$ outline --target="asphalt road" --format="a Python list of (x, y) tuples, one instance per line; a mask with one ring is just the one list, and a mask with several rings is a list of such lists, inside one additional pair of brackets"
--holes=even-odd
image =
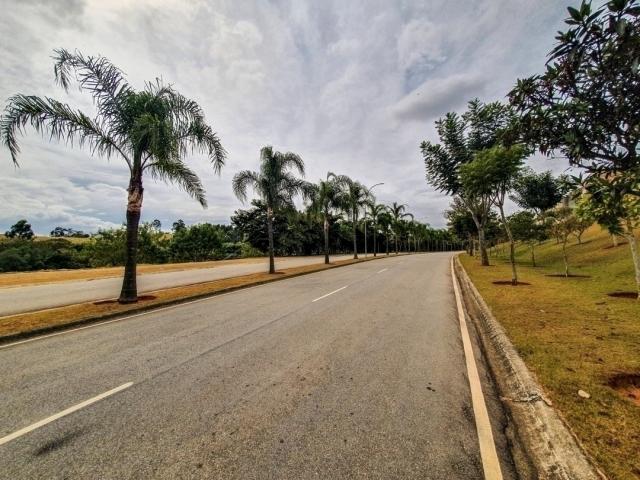
[[(119, 295), (122, 283), (122, 277), (90, 280), (72, 281), (37, 285), (0, 288), (0, 316), (15, 314), (85, 302), (114, 298)], [(203, 282), (268, 271), (268, 258), (261, 262), (231, 264), (227, 263), (216, 267), (157, 273), (151, 273), (138, 275), (138, 289), (140, 293)], [(284, 257), (276, 259), (276, 268), (281, 269), (323, 263), (325, 256), (308, 256), (306, 257)], [(352, 258), (352, 255), (337, 255), (330, 257), (332, 261), (342, 260)]]
[[(0, 348), (0, 479), (85, 479), (176, 478), (229, 479), (483, 479), (481, 458), (449, 266), (450, 254), (429, 254), (385, 259), (307, 275), (168, 308), (135, 317)], [(504, 478), (513, 478), (499, 402), (476, 349), (476, 358)], [(30, 431), (21, 430), (76, 405), (78, 410)], [(81, 403), (120, 386), (121, 390), (85, 407)], [(17, 438), (6, 440), (15, 431)]]

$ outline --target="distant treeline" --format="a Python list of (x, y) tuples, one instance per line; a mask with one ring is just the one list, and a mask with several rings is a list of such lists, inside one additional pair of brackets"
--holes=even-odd
[[(265, 255), (268, 245), (266, 222), (266, 209), (260, 201), (254, 201), (251, 208), (236, 211), (232, 217), (230, 226), (204, 223), (188, 226), (181, 220), (174, 222), (170, 232), (163, 231), (161, 223), (156, 221), (141, 224), (138, 244), (138, 258), (140, 263), (156, 263), (191, 262), (259, 256)], [(5, 235), (5, 239), (0, 242), (0, 272), (48, 269), (69, 269), (124, 265), (126, 228), (104, 229), (90, 236), (69, 228), (58, 227), (51, 232), (51, 238), (35, 237), (28, 222), (20, 220)], [(323, 226), (308, 212), (291, 209), (277, 212), (274, 221), (275, 255), (314, 255), (322, 253)], [(398, 251), (417, 251), (451, 249), (458, 246), (455, 238), (449, 231), (426, 228), (421, 230), (420, 237), (398, 234)], [(332, 254), (352, 252), (352, 223), (337, 217), (331, 223), (330, 248)], [(377, 253), (395, 252), (395, 234), (388, 230), (384, 233), (380, 227), (375, 234)], [(368, 252), (373, 253), (374, 226), (369, 221), (367, 235)], [(364, 252), (364, 224), (360, 222), (357, 235), (359, 250)]]

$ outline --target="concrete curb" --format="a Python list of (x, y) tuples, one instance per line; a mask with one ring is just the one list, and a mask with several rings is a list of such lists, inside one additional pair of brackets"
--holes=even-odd
[[(179, 298), (159, 302), (149, 305), (141, 305), (125, 311), (101, 314), (57, 325), (49, 326), (12, 334), (0, 336), (0, 346), (27, 339), (57, 332), (76, 328), (86, 325), (98, 323), (119, 318), (125, 319), (130, 316), (150, 312), (162, 308), (179, 305), (183, 303), (229, 293), (240, 290), (285, 280), (323, 271), (349, 266), (385, 258), (393, 258), (397, 255), (361, 258), (354, 262), (332, 264), (326, 268), (321, 263), (322, 268), (302, 272), (298, 272), (281, 277), (275, 277), (246, 284), (222, 289), (215, 291), (189, 295)], [(145, 292), (145, 294), (153, 294), (170, 288), (155, 291)], [(403, 253), (397, 256), (403, 256), (409, 254)]]
[(548, 480), (601, 480), (606, 479), (605, 475), (592, 465), (585, 452), (544, 393), (542, 388), (529, 370), (486, 303), (472, 282), (456, 256), (454, 260), (455, 271), (460, 285), (467, 315), (471, 318), (477, 329), (483, 349), (514, 431), (516, 444), (515, 446), (514, 459), (522, 478)]

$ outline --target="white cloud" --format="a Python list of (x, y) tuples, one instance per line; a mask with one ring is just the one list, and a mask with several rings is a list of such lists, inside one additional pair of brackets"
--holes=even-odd
[[(423, 139), (434, 139), (433, 120), (451, 109), (460, 109), (474, 95), (489, 100), (503, 97), (516, 78), (540, 70), (564, 14), (564, 6), (555, 0), (485, 0), (388, 2), (381, 0), (363, 2), (278, 0), (266, 1), (100, 1), (67, 0), (63, 7), (59, 2), (0, 0), (0, 28), (11, 41), (0, 44), (0, 100), (18, 92), (48, 95), (92, 112), (91, 99), (73, 90), (67, 95), (53, 84), (51, 56), (54, 47), (77, 48), (88, 54), (104, 54), (127, 73), (130, 81), (137, 89), (158, 76), (200, 103), (230, 155), (221, 177), (214, 176), (206, 158), (198, 155), (188, 159), (207, 189), (210, 207), (205, 210), (176, 187), (146, 181), (143, 219), (159, 218), (166, 226), (179, 217), (189, 222), (208, 221), (225, 222), (240, 204), (233, 196), (229, 182), (236, 170), (257, 167), (259, 148), (266, 144), (300, 153), (306, 161), (309, 180), (325, 177), (327, 170), (348, 174), (370, 184), (382, 181), (386, 184), (376, 190), (380, 201), (408, 203), (417, 218), (440, 227), (448, 200), (427, 186), (418, 146)], [(30, 133), (22, 141), (21, 169), (13, 168), (7, 151), (0, 149), (0, 175), (2, 179), (0, 230), (5, 229), (19, 217), (27, 217), (37, 231), (46, 232), (58, 224), (89, 230), (123, 222), (128, 171), (119, 159), (91, 158), (87, 152), (51, 143)]]

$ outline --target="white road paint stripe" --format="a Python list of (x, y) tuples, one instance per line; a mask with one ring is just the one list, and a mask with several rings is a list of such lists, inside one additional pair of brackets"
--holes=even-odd
[(467, 326), (458, 283), (452, 257), (451, 266), (451, 272), (459, 320), (470, 387), (473, 408), (485, 480), (503, 480), (488, 413), (483, 394), (479, 375)]
[(382, 273), (388, 270), (388, 268), (385, 268), (377, 272), (378, 274), (381, 273)]
[(58, 413), (19, 430), (0, 439), (0, 446), (43, 426), (79, 410), (112, 395), (128, 388), (133, 385), (133, 382), (129, 382), (115, 388), (75, 405), (64, 410)]
[(322, 296), (317, 298), (312, 301), (312, 303), (318, 301), (327, 297), (338, 292), (347, 288), (348, 286), (348, 285), (340, 288)]

